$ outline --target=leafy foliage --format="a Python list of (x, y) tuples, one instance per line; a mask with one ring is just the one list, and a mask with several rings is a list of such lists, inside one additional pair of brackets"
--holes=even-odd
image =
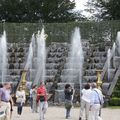
[(71, 10), (73, 10), (75, 6), (75, 2), (70, 0), (0, 0), (0, 20), (4, 19), (8, 22), (36, 22), (40, 21), (45, 22), (63, 22), (74, 21), (76, 18), (76, 14)]
[(88, 8), (87, 11), (91, 13), (92, 15), (93, 13), (93, 16), (99, 20), (103, 19), (106, 20), (119, 20), (120, 18), (120, 0), (89, 0), (87, 4)]

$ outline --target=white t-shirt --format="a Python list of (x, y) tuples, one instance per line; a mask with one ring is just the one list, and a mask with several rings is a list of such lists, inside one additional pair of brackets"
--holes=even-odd
[(25, 91), (23, 90), (21, 91), (17, 91), (16, 94), (16, 98), (20, 98), (21, 100), (21, 102), (25, 102), (26, 98), (25, 95)]
[(30, 89), (30, 99), (32, 97), (33, 89)]
[(83, 89), (82, 92), (82, 99), (87, 102), (90, 103), (90, 98), (92, 90), (90, 89), (85, 90), (87, 89)]

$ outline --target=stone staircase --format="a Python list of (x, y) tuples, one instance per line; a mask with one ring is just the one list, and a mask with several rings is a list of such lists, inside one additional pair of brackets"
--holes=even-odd
[(19, 77), (21, 72), (24, 68), (26, 59), (27, 58), (28, 46), (29, 48), (28, 44), (24, 43), (10, 43), (6, 44), (8, 45), (8, 52), (7, 59), (8, 57), (7, 71), (6, 80), (7, 82), (11, 82), (15, 83), (18, 82)]
[(90, 45), (90, 49), (87, 54), (87, 59), (85, 59), (85, 67), (84, 71), (83, 80), (85, 82), (96, 82), (97, 80), (97, 75), (96, 70), (102, 70), (107, 59), (107, 51), (109, 47), (110, 46), (105, 45), (105, 43), (102, 44), (104, 44), (101, 49), (101, 46), (98, 44), (99, 45), (93, 44)]

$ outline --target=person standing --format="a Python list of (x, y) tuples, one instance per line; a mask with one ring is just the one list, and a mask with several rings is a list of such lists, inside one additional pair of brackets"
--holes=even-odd
[(90, 98), (92, 98), (90, 100), (90, 104), (91, 118), (90, 116), (91, 120), (101, 120), (102, 119), (99, 115), (101, 109), (101, 105), (104, 103), (103, 96), (102, 92), (98, 89), (97, 88), (97, 84), (96, 83), (92, 83), (92, 90)]
[(44, 116), (46, 112), (48, 106), (47, 99), (47, 93), (46, 88), (44, 84), (44, 82), (40, 82), (40, 85), (37, 90), (37, 102), (39, 103), (40, 109), (40, 120), (44, 120), (45, 119)]
[(88, 120), (89, 119), (89, 115), (90, 103), (90, 98), (91, 92), (92, 92), (90, 88), (90, 84), (87, 83), (84, 87), (84, 89), (82, 91), (81, 104), (80, 116), (79, 120), (83, 120), (83, 114), (85, 108), (85, 120)]
[(30, 94), (29, 97), (30, 105), (32, 111), (33, 101), (32, 95), (33, 89), (32, 85), (29, 93)]
[(14, 104), (12, 97), (12, 94), (11, 97), (9, 101), (10, 103), (10, 118), (12, 119), (13, 108)]
[(26, 99), (25, 92), (22, 87), (23, 86), (20, 86), (18, 91), (16, 93), (16, 99), (17, 107), (17, 111), (18, 115), (21, 115), (22, 113), (23, 106), (25, 102)]
[(32, 106), (32, 110), (33, 114), (35, 111), (37, 114), (37, 85), (34, 85), (32, 88), (32, 101), (33, 101)]
[(66, 83), (64, 92), (65, 96), (65, 101), (66, 115), (66, 119), (69, 119), (70, 117), (70, 113), (72, 106), (72, 100), (73, 90), (70, 84), (67, 84)]
[(9, 103), (11, 96), (10, 97), (10, 92), (11, 84), (9, 83), (4, 83), (3, 87), (1, 88), (0, 89), (0, 109), (1, 107), (6, 108), (6, 120), (10, 120), (10, 101)]

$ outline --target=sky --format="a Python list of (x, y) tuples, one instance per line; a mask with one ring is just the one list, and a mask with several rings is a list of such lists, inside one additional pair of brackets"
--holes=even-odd
[(84, 3), (85, 5), (88, 0), (75, 0), (76, 4), (76, 10), (83, 10), (85, 8), (84, 5)]
[(86, 17), (90, 17), (91, 15), (91, 14), (85, 11), (84, 10), (86, 7), (84, 6), (87, 2), (89, 0), (75, 0), (76, 4), (76, 6), (75, 10), (83, 10), (82, 12), (82, 14), (86, 16)]

